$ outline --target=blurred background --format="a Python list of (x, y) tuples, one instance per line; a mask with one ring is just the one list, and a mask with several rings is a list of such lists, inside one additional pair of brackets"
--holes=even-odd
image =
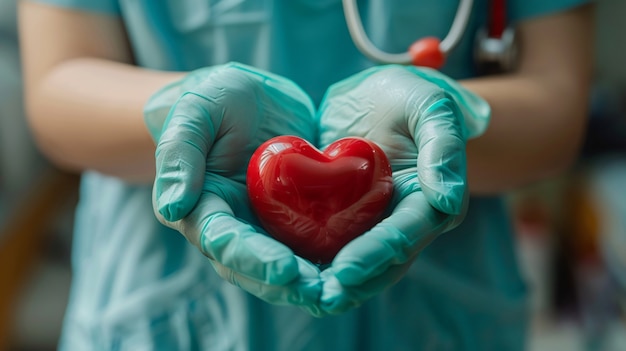
[[(596, 75), (589, 114), (590, 126), (578, 165), (566, 175), (524, 188), (507, 196), (515, 222), (520, 262), (531, 292), (532, 323), (530, 351), (559, 350), (626, 351), (626, 41), (621, 34), (626, 33), (626, 0), (598, 0), (597, 4)], [(78, 177), (53, 168), (39, 154), (29, 134), (22, 106), (20, 71), (15, 12), (16, 0), (0, 0), (0, 349), (17, 351), (54, 350), (59, 335), (70, 286), (70, 253), (73, 212), (77, 199)]]

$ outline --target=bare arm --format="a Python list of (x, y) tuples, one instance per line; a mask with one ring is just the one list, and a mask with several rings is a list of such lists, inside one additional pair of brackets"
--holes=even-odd
[(521, 185), (563, 172), (573, 163), (578, 153), (586, 124), (589, 92), (592, 64), (592, 11), (588, 5), (568, 12), (527, 21), (517, 29), (522, 50), (519, 70), (513, 74), (462, 81), (466, 87), (484, 97), (492, 107), (492, 121), (485, 135), (468, 143), (468, 173), (470, 189), (475, 194), (493, 194), (509, 190)]
[(19, 8), (20, 37), (25, 79), (26, 105), (30, 124), (39, 147), (46, 156), (61, 167), (71, 170), (94, 170), (121, 177), (134, 182), (150, 182), (154, 175), (154, 145), (143, 122), (143, 106), (150, 96), (162, 86), (180, 77), (181, 73), (171, 73), (145, 70), (132, 65), (133, 60), (122, 22), (116, 17), (83, 13), (21, 0)]
[[(30, 124), (42, 151), (61, 167), (76, 170), (92, 169), (134, 181), (151, 181), (154, 171), (154, 146), (143, 123), (142, 109), (148, 98), (159, 88), (180, 77), (180, 73), (169, 73), (146, 70), (132, 66), (132, 57), (122, 23), (118, 18), (81, 13), (23, 1), (20, 5), (21, 42), (25, 73), (27, 106)], [(528, 21), (519, 28), (523, 54), (519, 71), (512, 75), (469, 80), (462, 82), (469, 88), (487, 99), (493, 108), (492, 123), (484, 136), (469, 143), (468, 149), (470, 189), (476, 194), (497, 193), (563, 171), (575, 159), (585, 124), (591, 60), (590, 10), (585, 8), (553, 16)]]

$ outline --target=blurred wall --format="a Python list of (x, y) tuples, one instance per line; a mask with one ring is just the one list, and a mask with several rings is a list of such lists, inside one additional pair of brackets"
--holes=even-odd
[[(21, 74), (17, 36), (16, 0), (0, 0), (0, 203), (11, 201), (26, 189), (34, 178), (43, 162), (33, 142), (25, 120), (23, 107)], [(2, 215), (8, 211), (0, 211), (0, 224), (2, 220)]]
[(622, 0), (597, 0), (596, 11), (596, 41), (595, 45), (596, 55), (596, 74), (599, 81), (613, 86), (617, 86), (621, 88), (626, 87), (626, 37), (623, 35), (626, 34), (626, 1)]

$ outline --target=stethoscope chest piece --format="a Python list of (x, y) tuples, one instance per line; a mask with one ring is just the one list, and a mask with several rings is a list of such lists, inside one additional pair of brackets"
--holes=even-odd
[(517, 63), (518, 50), (515, 30), (511, 27), (507, 27), (498, 37), (493, 37), (488, 35), (488, 30), (484, 28), (478, 31), (476, 35), (476, 39), (474, 56), (478, 71), (483, 74), (508, 72), (513, 71)]

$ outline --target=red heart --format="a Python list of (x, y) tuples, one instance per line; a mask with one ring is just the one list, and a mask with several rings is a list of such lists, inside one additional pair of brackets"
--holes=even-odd
[(279, 136), (265, 142), (252, 155), (247, 172), (247, 184), (250, 201), (263, 227), (275, 238), (288, 246), (298, 255), (317, 263), (329, 263), (344, 245), (379, 222), (391, 198), (393, 188), (392, 171), (388, 160), (382, 149), (372, 142), (362, 138), (343, 138), (329, 145), (322, 153), (306, 140), (293, 136)]

